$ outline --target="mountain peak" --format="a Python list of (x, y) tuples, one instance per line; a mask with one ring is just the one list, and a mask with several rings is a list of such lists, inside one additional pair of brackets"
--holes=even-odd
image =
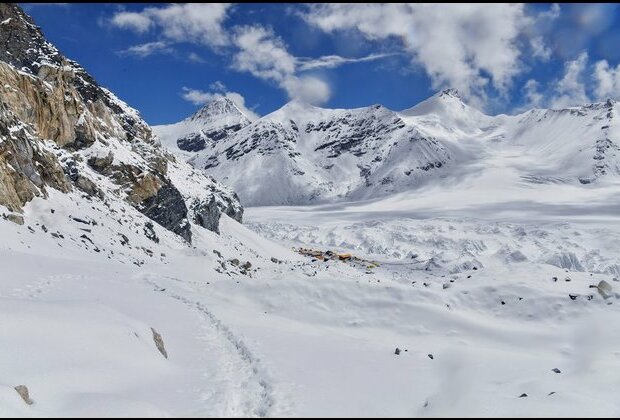
[(0, 32), (0, 43), (3, 47), (0, 51), (0, 61), (6, 62), (18, 69), (36, 75), (43, 64), (60, 67), (65, 59), (55, 47), (45, 39), (40, 29), (34, 22), (18, 5), (11, 3), (0, 3), (0, 20), (2, 24)]
[(460, 99), (462, 99), (457, 89), (455, 88), (447, 88), (440, 92), (438, 96), (441, 97), (450, 97)]
[(246, 117), (243, 113), (230, 98), (223, 96), (216, 96), (195, 113), (188, 119), (193, 121), (202, 120), (209, 120), (215, 117), (218, 117), (226, 115), (232, 115)]

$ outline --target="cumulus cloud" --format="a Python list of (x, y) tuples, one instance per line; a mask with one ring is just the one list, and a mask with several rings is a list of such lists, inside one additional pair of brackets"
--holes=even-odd
[(194, 89), (186, 87), (182, 87), (182, 98), (195, 105), (203, 105), (216, 99), (224, 97), (230, 99), (251, 121), (260, 118), (254, 111), (246, 106), (246, 100), (240, 93), (223, 91), (227, 88), (220, 82), (218, 81), (214, 83), (220, 91), (218, 92), (206, 92), (198, 89)]
[(595, 81), (595, 93), (598, 99), (616, 98), (620, 97), (620, 64), (615, 67), (610, 66), (607, 60), (599, 60), (594, 66), (594, 70), (593, 74)]
[[(524, 45), (520, 39), (536, 22), (526, 14), (524, 6), (519, 4), (378, 4), (324, 4), (312, 5), (304, 15), (307, 22), (329, 33), (344, 30), (356, 30), (370, 40), (400, 40), (404, 51), (409, 55), (413, 64), (421, 66), (430, 77), (435, 89), (449, 86), (458, 88), (463, 95), (473, 100), (484, 101), (486, 88), (491, 85), (502, 95), (506, 94), (515, 76), (523, 70), (521, 58)], [(537, 57), (546, 58), (551, 54), (541, 37), (534, 37), (531, 47)], [(560, 12), (557, 4), (548, 11), (550, 20)]]
[[(230, 4), (172, 4), (161, 7), (147, 7), (138, 12), (122, 11), (115, 14), (109, 21), (115, 27), (143, 34), (155, 30), (162, 41), (151, 42), (127, 48), (121, 53), (143, 58), (153, 54), (171, 52), (172, 42), (186, 42), (205, 45), (222, 53), (230, 53), (232, 58), (232, 68), (240, 72), (247, 72), (260, 79), (274, 83), (287, 92), (290, 99), (299, 99), (315, 104), (325, 103), (330, 97), (331, 89), (327, 82), (315, 75), (307, 74), (312, 70), (332, 68), (351, 63), (377, 60), (395, 54), (373, 54), (358, 58), (347, 58), (336, 55), (329, 55), (316, 58), (296, 57), (289, 52), (283, 40), (274, 33), (272, 29), (259, 25), (236, 26), (228, 30), (222, 25), (226, 19)], [(205, 61), (197, 53), (188, 53), (187, 59), (192, 62), (201, 63)]]
[(620, 64), (615, 67), (611, 65), (605, 60), (600, 60), (593, 64), (589, 63), (587, 52), (582, 52), (575, 59), (565, 62), (562, 76), (550, 82), (548, 86), (544, 89), (538, 81), (531, 79), (527, 81), (523, 87), (523, 93), (525, 101), (525, 108), (538, 107), (563, 108), (582, 105), (596, 101), (604, 101), (608, 99), (620, 99)]
[(523, 93), (525, 100), (527, 108), (539, 108), (543, 105), (544, 101), (544, 95), (540, 91), (540, 83), (533, 79), (529, 79), (525, 84), (523, 88)]
[(133, 46), (119, 52), (119, 54), (123, 55), (132, 56), (139, 58), (144, 58), (156, 54), (170, 54), (174, 52), (169, 43), (162, 41), (155, 42), (150, 42)]
[(139, 33), (143, 33), (148, 31), (153, 24), (153, 22), (150, 17), (146, 16), (145, 14), (132, 12), (119, 12), (112, 17), (111, 22), (114, 26), (124, 29), (129, 29)]
[(584, 104), (591, 101), (586, 92), (586, 81), (584, 73), (588, 63), (588, 53), (582, 52), (576, 59), (566, 62), (564, 68), (564, 77), (558, 81), (554, 89), (554, 95), (550, 102), (551, 108), (562, 108)]
[(299, 77), (290, 77), (283, 81), (283, 86), (288, 93), (290, 98), (297, 99), (313, 104), (321, 104), (326, 102), (331, 97), (331, 90), (328, 84), (324, 81), (316, 77), (308, 76), (303, 76)]
[(307, 75), (301, 77), (297, 76), (297, 59), (289, 53), (283, 41), (274, 34), (272, 30), (258, 25), (237, 28), (233, 43), (239, 48), (233, 58), (233, 68), (238, 71), (245, 71), (261, 79), (274, 82), (284, 89), (291, 99), (298, 99), (315, 104), (320, 104), (326, 102), (331, 94), (329, 85), (318, 77)]
[(139, 12), (132, 12), (122, 11), (115, 14), (110, 21), (113, 26), (134, 31), (140, 33), (144, 33), (155, 27), (160, 28), (163, 37), (178, 42), (192, 42), (215, 47), (228, 45), (229, 37), (222, 25), (227, 16), (227, 12), (231, 5), (227, 4), (211, 3), (202, 4), (198, 3), (190, 3), (186, 4), (172, 4), (162, 7), (148, 7)]

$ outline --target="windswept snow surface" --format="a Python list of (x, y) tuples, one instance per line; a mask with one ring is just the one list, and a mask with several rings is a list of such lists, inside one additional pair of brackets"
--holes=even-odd
[[(74, 198), (53, 192), (48, 200), (36, 199), (27, 206), (24, 226), (0, 220), (2, 278), (0, 285), (0, 413), (3, 417), (60, 415), (161, 416), (619, 416), (617, 392), (620, 386), (620, 331), (614, 327), (619, 319), (620, 235), (617, 217), (611, 213), (614, 186), (599, 187), (597, 196), (609, 206), (582, 201), (589, 189), (543, 194), (547, 184), (535, 184), (526, 198), (532, 206), (515, 207), (511, 203), (524, 197), (481, 192), (468, 203), (465, 183), (450, 194), (440, 188), (418, 199), (413, 195), (374, 201), (312, 207), (277, 207), (247, 208), (246, 219), (252, 231), (225, 217), (220, 221), (221, 236), (196, 228), (194, 245), (190, 248), (162, 229), (158, 245), (128, 225), (129, 248), (109, 238), (115, 222), (95, 202), (92, 209), (76, 207)], [(291, 245), (350, 252), (381, 264), (373, 270), (336, 261), (313, 261), (290, 251)], [(86, 227), (71, 217), (99, 222), (86, 228), (99, 253), (88, 242), (69, 239)], [(166, 360), (156, 349), (150, 327), (161, 333), (169, 356)], [(591, 286), (607, 280), (615, 292), (606, 300)], [(27, 385), (34, 405), (26, 406), (12, 387)], [(230, 260), (251, 261), (252, 267), (245, 276)], [(64, 232), (64, 239), (52, 238), (51, 232)]]

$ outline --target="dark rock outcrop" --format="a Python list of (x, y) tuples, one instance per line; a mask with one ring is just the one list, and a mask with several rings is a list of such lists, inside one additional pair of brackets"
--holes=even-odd
[(177, 144), (180, 150), (192, 152), (197, 152), (203, 150), (206, 146), (206, 141), (203, 133), (194, 133), (178, 139)]
[(191, 227), (187, 218), (188, 210), (184, 200), (177, 188), (170, 184), (165, 184), (158, 190), (157, 194), (143, 201), (138, 209), (145, 215), (162, 226), (180, 236), (191, 243)]

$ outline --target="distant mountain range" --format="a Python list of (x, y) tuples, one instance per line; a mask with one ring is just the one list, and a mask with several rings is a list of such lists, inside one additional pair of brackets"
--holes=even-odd
[(613, 101), (559, 110), (534, 109), (518, 115), (486, 115), (463, 101), (455, 89), (447, 89), (411, 108), (397, 112), (378, 105), (353, 109), (326, 109), (295, 101), (253, 122), (228, 98), (217, 98), (189, 118), (176, 124), (153, 127), (154, 132), (166, 148), (236, 191), (245, 206), (303, 204), (375, 198), (414, 189), (439, 179), (452, 179), (457, 182), (466, 174), (472, 175), (490, 165), (512, 165), (520, 174), (521, 181), (536, 183), (572, 183), (589, 184), (604, 176), (620, 174), (617, 115), (619, 106)]

